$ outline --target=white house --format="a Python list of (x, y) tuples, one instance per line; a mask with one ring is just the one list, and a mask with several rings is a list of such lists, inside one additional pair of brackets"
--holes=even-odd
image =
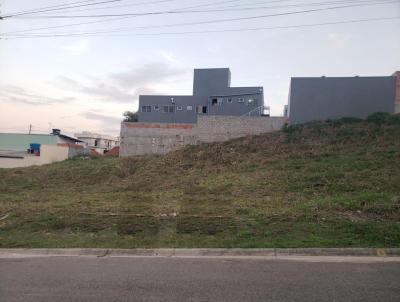
[(80, 140), (84, 142), (85, 146), (101, 154), (103, 154), (115, 147), (119, 146), (119, 139), (120, 138), (107, 135), (101, 134), (85, 131), (81, 132), (83, 133), (75, 133), (75, 136)]

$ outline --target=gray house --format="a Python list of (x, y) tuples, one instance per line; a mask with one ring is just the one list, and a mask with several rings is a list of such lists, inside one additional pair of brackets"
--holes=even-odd
[(395, 113), (396, 85), (396, 76), (368, 77), (348, 77), (292, 78), (290, 87), (288, 115), (291, 123), (300, 123), (317, 120), (334, 119), (345, 117), (365, 118), (369, 115), (375, 112), (384, 112)]
[(193, 95), (182, 95), (178, 96), (166, 95), (141, 95), (139, 98), (139, 107), (138, 118), (139, 122), (172, 123), (196, 123), (198, 115), (253, 116), (258, 116), (263, 115), (264, 111), (263, 87), (230, 87), (231, 75), (229, 68), (218, 68), (216, 69), (194, 69)]

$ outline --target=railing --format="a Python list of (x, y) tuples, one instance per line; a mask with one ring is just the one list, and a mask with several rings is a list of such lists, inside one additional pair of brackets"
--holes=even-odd
[(263, 115), (265, 110), (267, 110), (269, 115), (269, 109), (271, 108), (263, 106), (258, 106), (260, 107), (257, 107), (246, 113), (242, 115), (242, 117), (247, 116), (251, 116), (254, 114), (252, 113), (257, 113), (257, 115)]

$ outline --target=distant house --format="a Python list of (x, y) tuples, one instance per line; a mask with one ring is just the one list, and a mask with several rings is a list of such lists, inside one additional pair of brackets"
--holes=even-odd
[(260, 116), (264, 114), (264, 106), (263, 87), (231, 87), (231, 74), (229, 68), (217, 68), (213, 69), (194, 69), (193, 95), (143, 95), (139, 96), (139, 109), (138, 116), (139, 122), (152, 123), (197, 123), (197, 116)]
[(98, 153), (103, 154), (114, 148), (119, 146), (119, 140), (117, 137), (101, 134), (85, 131), (81, 132), (83, 133), (75, 133), (75, 135), (78, 139), (82, 141), (86, 147), (97, 152)]
[(32, 134), (10, 133), (0, 133), (0, 168), (25, 167), (35, 165), (40, 165), (63, 160), (85, 153), (84, 147), (81, 140), (62, 134), (59, 129), (53, 129), (52, 134)]
[(361, 77), (300, 77), (292, 78), (290, 87), (288, 115), (291, 123), (300, 123), (317, 120), (334, 119), (345, 117), (365, 118), (369, 115), (376, 112), (381, 112), (396, 113), (400, 108), (399, 94), (396, 102), (396, 80), (399, 86), (400, 77), (399, 76)]

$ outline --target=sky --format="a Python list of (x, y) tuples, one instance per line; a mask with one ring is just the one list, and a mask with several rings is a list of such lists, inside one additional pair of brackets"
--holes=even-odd
[[(59, 128), (68, 135), (86, 130), (118, 136), (123, 111), (137, 111), (139, 94), (192, 94), (193, 68), (213, 68), (230, 67), (232, 86), (263, 86), (265, 102), (271, 109), (271, 115), (282, 115), (284, 106), (287, 102), (291, 76), (388, 76), (400, 69), (400, 0), (288, 0), (284, 1), (240, 0), (112, 0), (69, 0), (0, 0), (1, 16), (12, 16), (0, 20), (0, 132), (27, 132), (31, 124), (33, 132), (46, 133), (52, 128)], [(48, 11), (33, 14), (13, 15), (19, 12), (46, 7)], [(63, 4), (76, 7), (60, 10)], [(338, 22), (368, 20), (369, 21), (331, 24)]]

